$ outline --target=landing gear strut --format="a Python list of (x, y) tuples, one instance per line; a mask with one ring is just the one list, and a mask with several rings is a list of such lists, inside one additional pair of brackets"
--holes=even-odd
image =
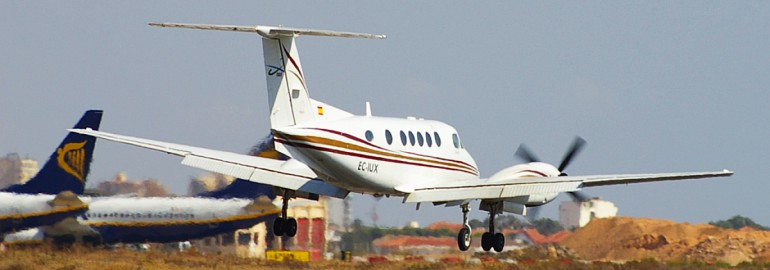
[(468, 203), (461, 205), (462, 210), (463, 214), (463, 226), (460, 230), (457, 237), (458, 246), (461, 251), (466, 251), (469, 249), (471, 242), (471, 228), (468, 222), (467, 215), (470, 209)]
[(490, 214), (489, 218), (488, 231), (482, 234), (482, 241), (481, 246), (484, 251), (488, 251), (493, 248), (497, 252), (502, 252), (505, 242), (505, 236), (501, 233), (495, 233), (494, 222), (495, 217), (497, 213), (497, 207), (499, 207), (499, 204), (495, 204), (490, 206)]
[(286, 190), (282, 197), (283, 201), (282, 206), (282, 215), (274, 220), (273, 227), (274, 234), (277, 236), (285, 236), (292, 237), (296, 235), (297, 229), (297, 223), (296, 219), (287, 217), (288, 203), (291, 196), (290, 191)]

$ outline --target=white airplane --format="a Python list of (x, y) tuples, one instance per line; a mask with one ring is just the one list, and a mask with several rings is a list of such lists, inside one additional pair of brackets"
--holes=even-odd
[[(471, 243), (471, 231), (468, 222), (469, 202), (480, 199), (480, 210), (490, 212), (489, 230), (482, 237), (481, 245), (484, 250), (503, 251), (504, 235), (494, 232), (494, 216), (503, 212), (525, 215), (527, 207), (541, 205), (552, 201), (559, 193), (574, 192), (586, 187), (658, 181), (730, 176), (732, 172), (727, 170), (711, 172), (568, 176), (561, 172), (572, 157), (566, 158), (559, 168), (547, 163), (537, 162), (516, 165), (502, 170), (487, 178), (482, 178), (472, 157), (464, 148), (457, 130), (443, 122), (411, 118), (393, 118), (372, 116), (367, 102), (366, 115), (358, 116), (309, 97), (308, 90), (295, 41), (296, 37), (301, 35), (381, 39), (386, 37), (381, 35), (268, 26), (246, 26), (158, 23), (149, 23), (154, 26), (255, 33), (262, 38), (271, 126), (277, 150), (291, 159), (285, 161), (270, 159), (83, 129), (71, 130), (78, 133), (155, 150), (182, 157), (182, 164), (274, 186), (282, 191), (283, 199), (282, 217), (274, 221), (276, 235), (293, 235), (296, 231), (296, 220), (286, 217), (288, 199), (296, 197), (312, 198), (320, 195), (345, 198), (350, 191), (378, 196), (401, 196), (404, 203), (413, 203), (430, 202), (437, 205), (459, 206), (463, 214), (463, 227), (458, 234), (458, 249), (466, 251)], [(577, 147), (569, 152), (577, 152)]]

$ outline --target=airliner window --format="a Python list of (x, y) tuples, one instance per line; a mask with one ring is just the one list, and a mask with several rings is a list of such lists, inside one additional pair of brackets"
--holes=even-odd
[(454, 134), (452, 134), (453, 142), (455, 148), (460, 148), (460, 144), (459, 137), (456, 133)]
[(425, 135), (426, 142), (428, 146), (428, 147), (432, 147), (432, 139), (430, 135), (430, 133), (426, 132)]
[(388, 130), (385, 131), (386, 140), (389, 145), (392, 144), (393, 138), (391, 132)]
[(411, 131), (407, 132), (409, 133), (409, 140), (411, 145), (414, 146), (415, 144), (415, 137), (413, 132)]
[(406, 134), (402, 131), (400, 131), (400, 136), (402, 144), (405, 145), (407, 144), (407, 139)]
[(365, 132), (365, 136), (367, 140), (371, 142), (373, 139), (373, 135), (372, 131), (368, 130)]
[(434, 136), (437, 147), (440, 147), (441, 145), (441, 140), (439, 134), (436, 132), (434, 132)]
[(417, 131), (417, 136), (418, 144), (421, 146), (423, 146), (423, 143), (424, 141), (422, 133), (418, 132)]

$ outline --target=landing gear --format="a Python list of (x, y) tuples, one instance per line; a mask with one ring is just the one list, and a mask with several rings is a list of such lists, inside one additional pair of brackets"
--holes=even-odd
[(457, 237), (458, 246), (461, 251), (466, 251), (469, 249), (471, 242), (471, 228), (468, 222), (467, 214), (469, 211), (469, 207), (467, 203), (462, 205), (463, 219), (463, 226), (460, 230)]
[(287, 217), (288, 205), (289, 198), (291, 197), (290, 191), (284, 192), (282, 208), (282, 213), (281, 217), (276, 218), (273, 223), (273, 231), (276, 236), (282, 236), (295, 237), (297, 230), (297, 223), (296, 219)]
[(489, 251), (493, 249), (497, 252), (501, 252), (505, 244), (505, 236), (501, 233), (495, 233), (494, 220), (496, 215), (496, 211), (495, 206), (497, 205), (492, 205), (489, 213), (490, 213), (488, 228), (488, 232), (482, 233), (482, 241), (481, 246), (484, 251)]

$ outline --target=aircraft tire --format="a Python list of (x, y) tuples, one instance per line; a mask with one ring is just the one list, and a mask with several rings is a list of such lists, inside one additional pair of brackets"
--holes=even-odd
[(483, 250), (486, 251), (490, 251), (492, 247), (493, 238), (493, 234), (489, 232), (486, 232), (482, 234), (482, 238), (481, 245)]
[(458, 237), (457, 235), (458, 246), (461, 251), (466, 251), (469, 249), (471, 242), (471, 231), (468, 225), (465, 226), (459, 230)]
[(293, 237), (296, 235), (297, 231), (297, 223), (296, 219), (292, 218), (288, 218), (284, 224), (284, 234), (289, 237)]
[(503, 234), (501, 233), (497, 233), (491, 236), (490, 238), (492, 246), (496, 252), (500, 252), (503, 250), (505, 242), (505, 238)]
[(278, 217), (274, 220), (273, 225), (273, 231), (275, 236), (282, 236), (284, 233), (284, 220), (282, 217)]

